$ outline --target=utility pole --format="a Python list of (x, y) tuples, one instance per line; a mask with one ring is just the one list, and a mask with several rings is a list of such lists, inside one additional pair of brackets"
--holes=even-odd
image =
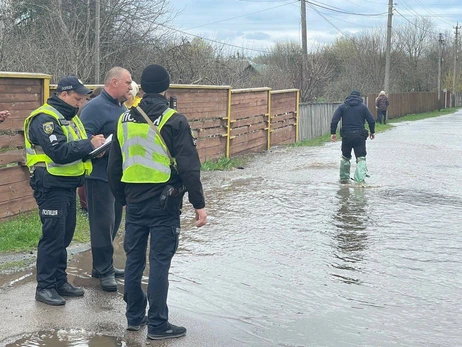
[(100, 24), (101, 0), (96, 0), (95, 17), (95, 84), (99, 84), (100, 80)]
[(454, 28), (455, 28), (454, 52), (454, 58), (453, 79), (453, 86), (451, 96), (451, 107), (455, 107), (455, 101), (456, 85), (457, 65), (458, 45), (458, 41), (459, 29), (462, 28), (458, 25), (458, 21), (457, 24)]
[(393, 4), (393, 0), (389, 0), (388, 7), (387, 33), (386, 55), (385, 70), (384, 90), (388, 95), (389, 91), (390, 68), (391, 44), (392, 26)]
[(438, 39), (439, 45), (438, 64), (438, 112), (441, 108), (441, 73), (442, 53), (442, 46), (444, 41), (443, 39), (443, 35), (441, 32), (439, 35), (439, 41)]
[(306, 4), (305, 0), (300, 0), (301, 4), (301, 17), (302, 39), (302, 57), (300, 75), (300, 92), (303, 97), (304, 74), (304, 70), (306, 65), (307, 47), (307, 33), (306, 12)]

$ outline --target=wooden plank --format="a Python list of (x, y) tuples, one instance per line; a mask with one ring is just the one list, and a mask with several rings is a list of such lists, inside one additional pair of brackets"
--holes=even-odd
[(28, 197), (0, 203), (0, 219), (17, 215), (22, 212), (26, 212), (38, 209), (37, 208), (37, 205), (35, 200), (32, 196)]
[(209, 129), (201, 129), (196, 132), (199, 139), (200, 138), (215, 136), (220, 136), (226, 134), (226, 129), (224, 128), (211, 128)]
[(291, 126), (295, 125), (296, 121), (295, 119), (291, 119), (284, 122), (276, 122), (278, 123), (272, 122), (271, 125), (271, 130), (272, 130), (289, 126)]
[(262, 124), (266, 125), (267, 123), (267, 117), (264, 115), (258, 115), (247, 118), (243, 118), (232, 122), (231, 125), (233, 128), (237, 128), (243, 126), (247, 126), (255, 124)]
[(243, 134), (238, 136), (237, 137), (230, 140), (231, 141), (230, 146), (232, 146), (238, 143), (245, 142), (250, 142), (255, 141), (259, 139), (263, 139), (267, 140), (267, 132), (265, 131), (258, 131), (256, 132)]
[(213, 119), (205, 119), (193, 121), (190, 122), (190, 125), (193, 130), (204, 129), (209, 128), (224, 127), (227, 125), (227, 121), (220, 118), (217, 118)]
[(42, 93), (42, 89), (41, 85), (0, 85), (0, 94), (15, 94), (19, 95), (26, 94), (40, 94)]
[(19, 93), (13, 94), (7, 93), (9, 94), (0, 94), (0, 103), (10, 102), (28, 102), (35, 101), (39, 99), (40, 99), (40, 94), (35, 94)]
[[(6, 102), (0, 103), (0, 109), (2, 110), (7, 109), (11, 112), (11, 117), (15, 117), (15, 114), (21, 115), (25, 113), (26, 113), (26, 112), (18, 112), (22, 110), (23, 110), (27, 111), (27, 115), (27, 116), (34, 110), (42, 105), (41, 99), (37, 97), (37, 100), (31, 101), (24, 101)], [(26, 118), (25, 116), (24, 119)]]
[(24, 121), (23, 119), (7, 118), (4, 122), (0, 123), (0, 131), (9, 131), (18, 132), (23, 130)]
[(266, 124), (258, 123), (260, 124), (256, 124), (244, 127), (235, 128), (231, 129), (230, 135), (233, 136), (239, 136), (243, 134), (256, 132), (263, 131), (267, 128)]
[(18, 78), (0, 78), (0, 85), (13, 86), (42, 86), (42, 79), (38, 79)]
[(7, 134), (3, 135), (0, 134), (0, 149), (2, 148), (6, 148), (13, 147), (20, 148), (24, 147), (24, 137), (22, 134), (18, 134), (8, 135)]
[(235, 145), (230, 148), (230, 152), (232, 156), (248, 153), (252, 153), (261, 152), (265, 151), (267, 147), (267, 143), (262, 141), (258, 141), (250, 143), (245, 142)]
[(34, 195), (29, 183), (29, 179), (26, 180), (6, 185), (0, 185), (0, 202), (10, 201), (16, 199), (20, 199)]
[(12, 151), (8, 151), (1, 153), (0, 154), (0, 165), (5, 165), (13, 163), (24, 163), (25, 161), (25, 151), (23, 150), (10, 150)]
[(27, 167), (18, 166), (14, 166), (14, 167), (5, 168), (1, 168), (0, 171), (0, 185), (6, 185), (15, 183), (27, 180), (29, 180), (29, 172)]
[(296, 117), (294, 113), (288, 113), (286, 114), (282, 114), (274, 115), (271, 120), (272, 123), (277, 122), (279, 122), (291, 119), (296, 119)]

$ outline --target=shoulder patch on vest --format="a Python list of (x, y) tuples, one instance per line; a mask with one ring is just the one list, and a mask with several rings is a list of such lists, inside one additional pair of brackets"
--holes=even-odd
[(49, 135), (53, 133), (54, 129), (54, 123), (52, 122), (47, 122), (43, 124), (43, 129), (45, 133)]

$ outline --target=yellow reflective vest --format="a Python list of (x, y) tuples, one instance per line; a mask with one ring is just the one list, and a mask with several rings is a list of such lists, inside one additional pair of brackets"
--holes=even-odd
[[(168, 181), (171, 175), (171, 161), (166, 147), (157, 134), (148, 123), (138, 123), (131, 121), (130, 111), (126, 111), (119, 119), (117, 129), (117, 137), (121, 146), (123, 175), (121, 181), (127, 183), (164, 183)], [(157, 127), (159, 134), (164, 124), (177, 112), (173, 109), (167, 108), (160, 118), (160, 121)]]
[(52, 175), (59, 176), (80, 176), (84, 174), (89, 175), (92, 170), (92, 166), (91, 161), (83, 162), (81, 159), (67, 164), (57, 164), (53, 162), (51, 158), (44, 153), (40, 146), (35, 145), (30, 142), (29, 131), (31, 122), (36, 115), (41, 114), (46, 114), (56, 119), (66, 137), (68, 142), (83, 140), (88, 138), (83, 125), (78, 116), (73, 117), (73, 119), (68, 121), (61, 113), (51, 106), (45, 103), (45, 104), (31, 113), (24, 123), (24, 131), (26, 154), (26, 164), (31, 171), (34, 166), (46, 166), (47, 171)]

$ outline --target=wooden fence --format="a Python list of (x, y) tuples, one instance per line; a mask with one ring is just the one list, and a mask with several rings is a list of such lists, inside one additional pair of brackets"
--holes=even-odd
[[(251, 152), (259, 152), (268, 149), (272, 146), (286, 144), (298, 141), (298, 89), (273, 91), (268, 88), (243, 89), (235, 90), (228, 86), (171, 85), (166, 97), (175, 96), (177, 99), (177, 109), (187, 117), (192, 129), (198, 136), (197, 147), (201, 161), (233, 156)], [(23, 123), (29, 113), (45, 102), (49, 95), (55, 91), (56, 86), (50, 86), (50, 76), (39, 74), (0, 73), (0, 110), (9, 109), (12, 115), (4, 122), (0, 124), (0, 219), (37, 208), (29, 183), (29, 172), (24, 166), (25, 158), (24, 152)], [(91, 89), (98, 85), (90, 85)]]
[[(414, 92), (412, 93), (401, 93), (391, 94), (388, 96), (390, 104), (387, 111), (387, 118), (391, 119), (404, 116), (410, 114), (422, 113), (431, 111), (438, 110), (438, 92)], [(371, 112), (376, 117), (377, 113), (375, 105), (375, 100), (379, 94), (368, 94), (365, 102)], [(445, 99), (447, 93), (441, 93), (441, 108), (445, 108)]]

